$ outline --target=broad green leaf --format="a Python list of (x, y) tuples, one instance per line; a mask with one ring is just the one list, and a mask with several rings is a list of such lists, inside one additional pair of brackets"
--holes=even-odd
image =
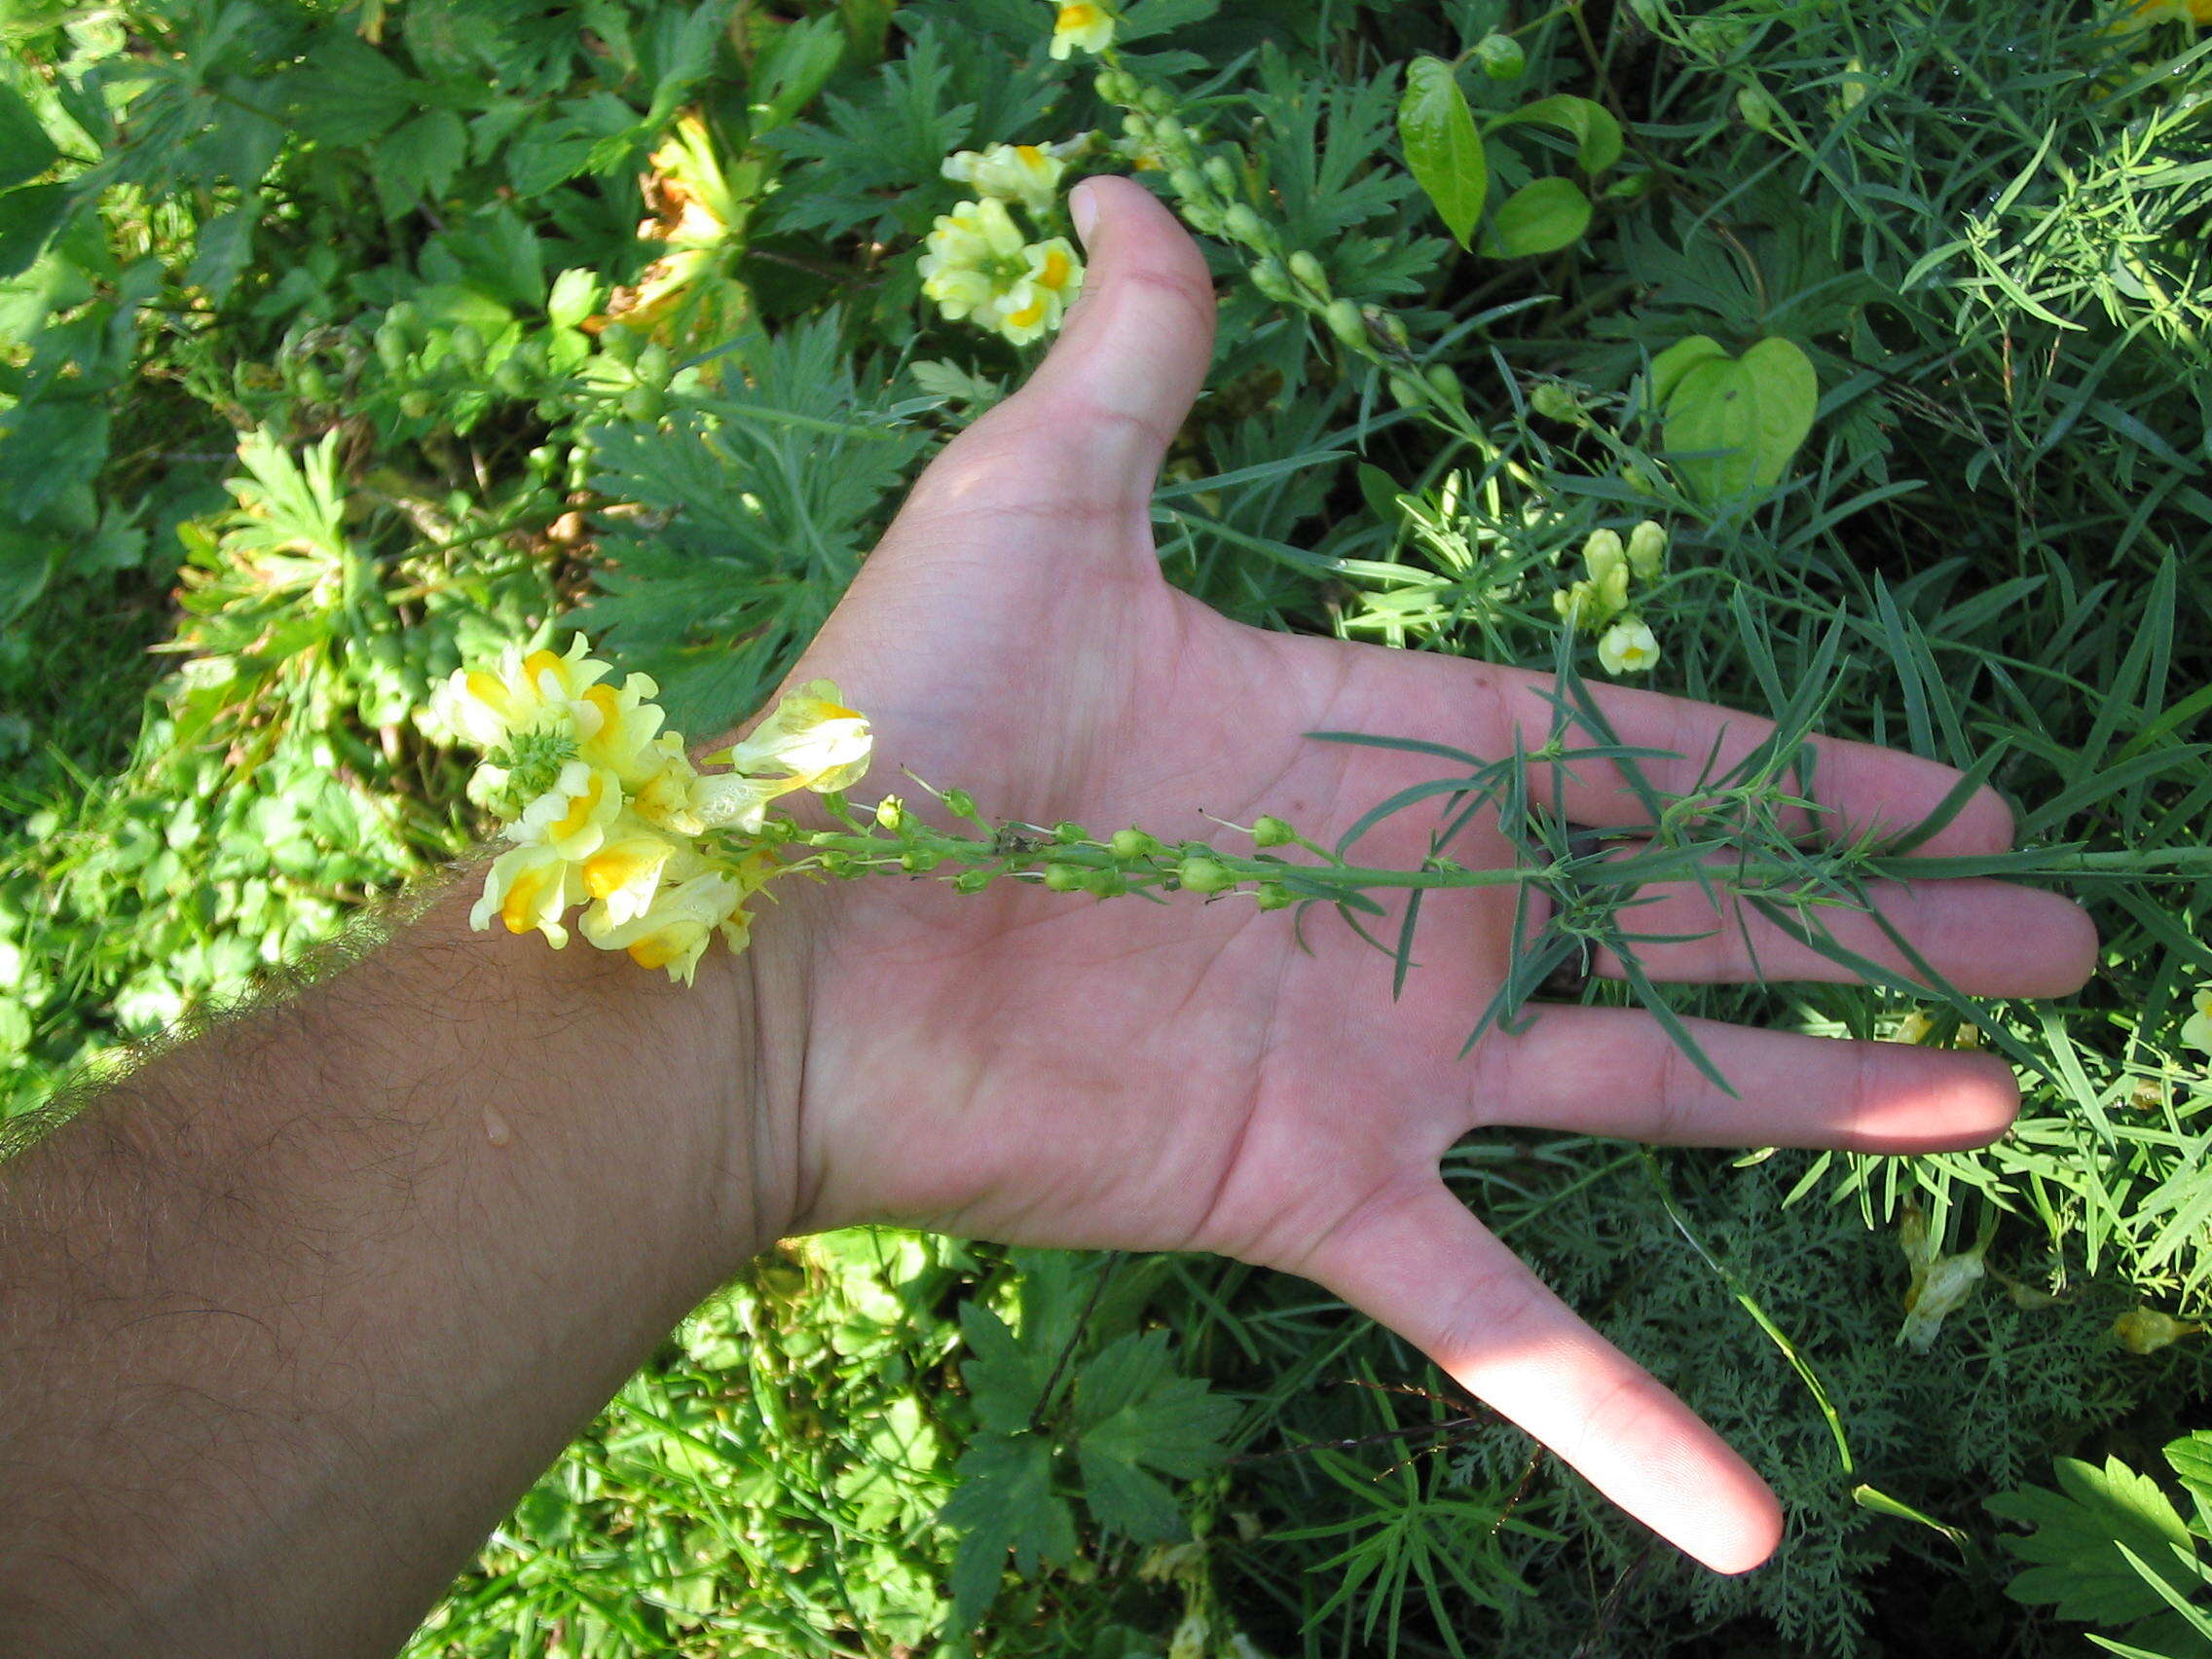
[(1408, 66), (1406, 88), (1399, 106), (1398, 126), (1409, 168), (1457, 241), (1466, 247), (1488, 193), (1488, 168), (1481, 140), (1465, 98), (1448, 62), (1424, 55)]
[(1651, 363), (1651, 397), (1654, 407), (1664, 409), (1682, 378), (1689, 370), (1706, 361), (1728, 356), (1725, 348), (1709, 336), (1695, 335), (1683, 339), (1660, 353)]
[(1592, 214), (1592, 203), (1578, 186), (1565, 178), (1542, 178), (1515, 192), (1498, 207), (1482, 252), (1495, 258), (1530, 257), (1554, 252), (1572, 244), (1585, 233)]
[(36, 178), (56, 161), (59, 155), (29, 103), (4, 81), (0, 81), (0, 190)]
[(1664, 448), (1673, 455), (1689, 488), (1708, 500), (1720, 499), (1776, 484), (1810, 431), (1819, 397), (1818, 378), (1808, 358), (1792, 342), (1778, 337), (1763, 340), (1736, 359), (1705, 353), (1675, 378), (1665, 401)]
[(580, 327), (597, 308), (602, 293), (597, 275), (588, 268), (576, 267), (562, 271), (552, 284), (546, 303), (548, 320), (557, 328), (571, 329)]
[(37, 258), (66, 215), (69, 203), (69, 186), (57, 182), (28, 185), (0, 195), (0, 280), (24, 273)]
[(1569, 94), (1558, 94), (1531, 101), (1496, 119), (1492, 128), (1523, 124), (1545, 126), (1567, 133), (1577, 142), (1577, 163), (1586, 173), (1597, 174), (1616, 165), (1623, 152), (1623, 135), (1618, 122), (1606, 109), (1591, 100)]
[(2061, 1618), (2119, 1626), (2162, 1610), (2166, 1602), (2138, 1575), (2120, 1550), (2123, 1543), (2156, 1567), (2161, 1577), (2186, 1594), (2197, 1580), (2173, 1554), (2174, 1547), (2194, 1550), (2188, 1529), (2157, 1483), (2111, 1456), (2102, 1468), (2071, 1457), (2053, 1460), (2059, 1491), (2024, 1487), (1985, 1500), (1991, 1513), (2036, 1529), (2028, 1536), (2005, 1536), (2004, 1547), (2029, 1564), (2007, 1588), (2011, 1599), (2030, 1604), (2048, 1604)]

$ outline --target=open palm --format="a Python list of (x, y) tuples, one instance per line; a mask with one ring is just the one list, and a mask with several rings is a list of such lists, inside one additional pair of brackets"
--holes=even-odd
[[(1310, 1277), (1395, 1329), (1683, 1550), (1723, 1572), (1752, 1567), (1775, 1547), (1780, 1511), (1760, 1479), (1657, 1381), (1584, 1325), (1444, 1187), (1437, 1161), (1454, 1141), (1484, 1124), (1525, 1124), (1683, 1144), (1812, 1145), (1906, 1152), (1980, 1144), (2004, 1130), (2017, 1102), (2010, 1072), (1992, 1057), (1710, 1025), (1699, 1037), (1738, 1092), (1714, 1089), (1641, 1012), (1561, 1007), (1458, 1057), (1464, 1034), (1505, 971), (1514, 903), (1504, 888), (1430, 896), (1405, 999), (1390, 998), (1390, 962), (1320, 912), (1300, 950), (1287, 914), (1260, 914), (1249, 898), (1097, 901), (1002, 882), (971, 898), (939, 881), (873, 879), (808, 895), (807, 1047), (790, 1137), (803, 1229), (879, 1219), (1013, 1243), (1215, 1251)], [(1324, 727), (1427, 739), (1494, 756), (1551, 722), (1534, 677), (1469, 661), (1255, 631), (1223, 619), (1161, 579), (1146, 506), (1161, 458), (1204, 374), (1215, 310), (1202, 259), (1169, 215), (1134, 183), (1090, 182), (1089, 284), (1061, 340), (1025, 388), (960, 437), (933, 465), (793, 678), (832, 677), (875, 723), (877, 770), (858, 793), (916, 795), (897, 771), (971, 791), (987, 813), (1184, 838), (1271, 812), (1328, 841), (1388, 793), (1438, 774), (1418, 756), (1309, 740)], [(1884, 908), (1939, 971), (1981, 994), (2056, 994), (2086, 977), (2094, 939), (2065, 900), (1979, 880), (1899, 888)], [(1935, 763), (1840, 741), (1824, 749), (1823, 798), (1852, 824), (1915, 822), (1957, 781)], [(1749, 716), (1616, 689), (1604, 700), (1624, 740), (1693, 756), (1749, 750), (1766, 728)], [(1648, 951), (1656, 977), (1709, 982), (1752, 977), (1739, 929)], [(1559, 807), (1585, 825), (1635, 825), (1635, 797), (1595, 767), (1567, 782)], [(2009, 843), (2008, 810), (1984, 794), (1924, 850), (1961, 853)], [(1833, 977), (1834, 966), (1754, 924), (1750, 931), (1767, 977)], [(1363, 864), (1419, 863), (1426, 830), (1404, 813), (1363, 841)], [(1691, 893), (1645, 910), (1650, 932), (1694, 933), (1715, 921)], [(1454, 843), (1461, 863), (1510, 862), (1493, 827)], [(1869, 929), (1850, 941), (1884, 955)]]

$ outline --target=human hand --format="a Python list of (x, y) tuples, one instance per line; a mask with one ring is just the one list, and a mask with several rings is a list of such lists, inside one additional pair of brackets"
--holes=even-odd
[[(1309, 924), (1305, 954), (1286, 916), (1260, 914), (1249, 900), (1101, 903), (1008, 882), (963, 897), (940, 882), (877, 879), (792, 893), (760, 918), (754, 971), (803, 1044), (795, 1057), (770, 1054), (763, 1180), (789, 1232), (879, 1220), (1018, 1244), (1217, 1252), (1309, 1277), (1409, 1338), (1461, 1383), (1549, 1446), (1622, 1506), (1717, 1571), (1755, 1567), (1776, 1545), (1781, 1513), (1760, 1478), (1658, 1382), (1592, 1331), (1484, 1228), (1439, 1178), (1440, 1156), (1470, 1130), (1507, 1124), (1689, 1145), (1799, 1145), (1912, 1153), (1982, 1144), (2005, 1130), (2018, 1099), (2009, 1067), (1992, 1056), (1701, 1024), (1696, 1035), (1738, 1092), (1715, 1089), (1641, 1012), (1555, 1006), (1517, 1036), (1493, 1032), (1460, 1059), (1463, 1033), (1503, 977), (1515, 915), (1509, 888), (1430, 893), (1410, 995), (1393, 1002), (1388, 962), (1342, 927)], [(1086, 291), (1058, 343), (1024, 389), (965, 431), (931, 466), (793, 679), (832, 678), (874, 723), (879, 790), (903, 768), (1012, 817), (1192, 837), (1267, 811), (1330, 841), (1375, 801), (1436, 771), (1419, 756), (1309, 740), (1318, 728), (1420, 738), (1494, 757), (1549, 732), (1548, 678), (1446, 657), (1257, 631), (1230, 622), (1161, 580), (1147, 507), (1159, 464), (1208, 363), (1215, 304), (1198, 249), (1138, 185), (1101, 178), (1078, 192), (1091, 259)], [(2070, 991), (2091, 971), (2094, 934), (2065, 899), (1976, 879), (1887, 889), (1883, 910), (1939, 972), (1971, 994), (2031, 996)], [(1675, 982), (1844, 977), (1835, 965), (1753, 918), (1745, 933), (1688, 888), (1639, 913), (1640, 932), (1710, 935), (1645, 949), (1646, 970)], [(1859, 744), (1823, 742), (1818, 776), (1834, 824), (1904, 828), (1926, 816), (1958, 780), (1948, 767)], [(1766, 734), (1765, 721), (1647, 692), (1608, 687), (1599, 697), (1623, 741), (1692, 757), (1648, 767), (1659, 788), (1685, 789), (1716, 740), (1725, 763)], [(1637, 799), (1608, 769), (1567, 770), (1558, 808), (1585, 826), (1636, 825)], [(2010, 815), (1985, 791), (1921, 852), (1958, 855), (2009, 846)], [(1402, 815), (1370, 833), (1362, 862), (1419, 864), (1425, 834)], [(1464, 865), (1512, 862), (1493, 823), (1456, 844)], [(1838, 937), (1871, 957), (1897, 960), (1868, 921), (1841, 917)]]

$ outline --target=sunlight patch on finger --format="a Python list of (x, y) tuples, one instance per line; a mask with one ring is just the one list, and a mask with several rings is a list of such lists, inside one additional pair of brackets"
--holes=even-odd
[(1780, 1537), (1782, 1516), (1773, 1494), (1743, 1458), (1656, 1379), (1591, 1329), (1436, 1180), (1390, 1202), (1371, 1205), (1326, 1238), (1309, 1262), (1282, 1264), (1315, 1280), (1415, 1344), (1455, 1380), (1550, 1448), (1630, 1514), (1715, 1571), (1741, 1573), (1768, 1559)]

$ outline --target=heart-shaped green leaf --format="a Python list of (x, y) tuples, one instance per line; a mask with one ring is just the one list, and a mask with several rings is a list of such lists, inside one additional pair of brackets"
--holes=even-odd
[(1451, 65), (1435, 57), (1421, 56), (1410, 64), (1397, 120), (1409, 168), (1457, 241), (1466, 246), (1487, 196), (1488, 171), (1481, 138)]
[[(1665, 352), (1653, 365), (1654, 389), (1665, 411), (1664, 444), (1688, 488), (1707, 500), (1720, 499), (1777, 484), (1811, 429), (1819, 398), (1818, 375), (1801, 348), (1782, 337), (1763, 339), (1737, 358), (1727, 358), (1711, 340), (1695, 336)], [(1694, 345), (1695, 355), (1676, 357)]]

